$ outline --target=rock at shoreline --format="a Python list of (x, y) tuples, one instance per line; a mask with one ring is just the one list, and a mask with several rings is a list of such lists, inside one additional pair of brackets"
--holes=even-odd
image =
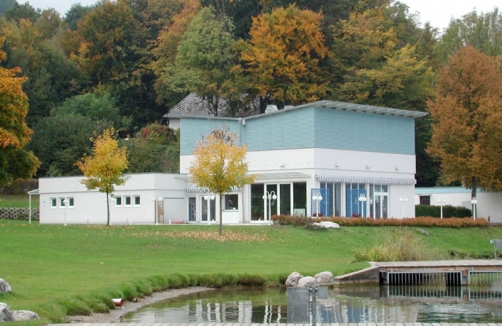
[(11, 311), (10, 308), (7, 304), (3, 303), (0, 302), (0, 322), (23, 321), (35, 319), (39, 319), (39, 315), (36, 313), (31, 311), (23, 310), (15, 311)]
[(302, 277), (298, 282), (297, 287), (309, 288), (318, 286), (317, 285), (317, 283), (314, 277), (308, 276), (306, 277)]
[(333, 282), (333, 276), (332, 272), (326, 271), (327, 272), (322, 272), (315, 275), (314, 278), (318, 284), (332, 284)]
[(304, 276), (297, 272), (292, 272), (288, 277), (285, 283), (286, 287), (295, 287), (298, 285), (298, 281)]
[(11, 286), (4, 280), (2, 279), (0, 279), (0, 293), (4, 293), (11, 292), (12, 290)]

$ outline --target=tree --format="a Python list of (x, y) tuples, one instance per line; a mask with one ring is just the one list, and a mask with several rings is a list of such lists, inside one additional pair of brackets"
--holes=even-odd
[[(23, 91), (22, 86), (26, 78), (17, 76), (21, 71), (19, 68), (7, 69), (0, 67), (0, 184), (5, 184), (21, 178), (28, 178), (34, 175), (40, 163), (33, 153), (24, 148), (30, 140), (32, 131), (27, 125), (25, 121), (28, 111), (28, 99), (26, 95)], [(0, 50), (0, 62), (6, 59), (5, 51)], [(3, 46), (4, 39), (0, 37), (0, 48)]]
[(431, 141), (428, 145), (427, 151), (434, 159), (439, 160), (446, 182), (460, 182), (465, 186), (472, 189), (472, 198), (476, 198), (476, 190), (477, 186), (490, 190), (502, 190), (502, 167), (500, 163), (502, 156), (502, 72), (498, 67), (494, 59), (467, 45), (453, 55), (446, 66), (440, 71), (438, 79), (437, 97), (435, 101), (428, 102), (428, 106), (431, 116), (433, 132)]
[[(242, 187), (247, 184), (254, 182), (255, 175), (247, 175), (248, 169), (248, 164), (244, 161), (247, 151), (247, 146), (240, 146), (236, 143), (237, 137), (236, 133), (229, 130), (225, 125), (205, 136), (204, 140), (197, 142), (194, 152), (195, 159), (189, 169), (189, 173), (193, 182), (199, 186), (206, 188), (211, 192), (219, 195), (220, 199), (220, 207), (223, 208), (223, 194), (229, 192), (232, 187)], [(220, 209), (219, 234), (222, 235), (222, 209)]]
[(324, 38), (320, 26), (322, 15), (308, 10), (301, 10), (293, 4), (286, 8), (278, 8), (269, 14), (264, 14), (254, 18), (250, 33), (251, 39), (245, 43), (240, 57), (245, 71), (251, 75), (251, 83), (261, 97), (267, 97), (280, 102), (294, 105), (316, 100), (323, 96), (327, 90), (327, 79), (319, 65), (322, 60), (328, 56), (328, 50), (324, 44)]
[(113, 128), (105, 130), (94, 142), (93, 149), (93, 156), (84, 155), (81, 160), (77, 162), (77, 165), (87, 178), (80, 181), (90, 190), (96, 189), (106, 194), (107, 210), (107, 226), (111, 225), (110, 219), (109, 200), (110, 194), (114, 192), (116, 185), (121, 185), (126, 182), (127, 177), (123, 175), (123, 171), (127, 169), (128, 165), (127, 153), (125, 147), (119, 147), (118, 141), (115, 138), (115, 130)]
[(85, 154), (91, 154), (93, 142), (90, 139), (94, 136), (101, 134), (105, 129), (112, 127), (112, 123), (104, 120), (98, 120), (83, 116), (79, 114), (60, 114), (42, 118), (33, 127), (34, 133), (31, 141), (28, 146), (40, 160), (41, 164), (37, 172), (37, 177), (75, 176), (81, 173), (75, 162)]
[(169, 90), (180, 93), (194, 92), (207, 102), (214, 115), (218, 115), (219, 102), (224, 95), (223, 85), (229, 78), (229, 72), (233, 64), (233, 56), (231, 50), (234, 42), (232, 22), (226, 17), (218, 17), (213, 7), (206, 7), (198, 12), (188, 26), (178, 47), (175, 65), (169, 65), (163, 68), (161, 78)]

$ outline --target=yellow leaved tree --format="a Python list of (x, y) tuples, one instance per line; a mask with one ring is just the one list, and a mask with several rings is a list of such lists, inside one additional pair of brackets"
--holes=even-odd
[[(195, 159), (189, 169), (192, 181), (200, 187), (206, 188), (211, 192), (219, 195), (220, 199), (220, 207), (223, 207), (223, 194), (227, 193), (234, 187), (242, 187), (247, 184), (253, 183), (255, 179), (255, 175), (248, 175), (248, 164), (244, 161), (247, 151), (247, 146), (239, 146), (236, 133), (229, 130), (227, 126), (223, 126), (207, 134), (204, 139), (196, 144), (194, 152)], [(222, 235), (222, 209), (220, 209), (219, 224), (219, 234)]]
[(428, 101), (428, 108), (431, 115), (433, 136), (427, 148), (427, 152), (435, 159), (440, 161), (444, 180), (448, 182), (460, 182), (466, 187), (472, 189), (471, 196), (475, 200), (477, 187), (493, 191), (502, 191), (502, 167), (500, 163), (502, 159), (502, 72), (496, 58), (487, 56), (469, 45), (451, 55), (448, 64), (439, 71), (436, 101)]
[(90, 190), (96, 189), (106, 194), (107, 210), (107, 226), (111, 225), (110, 221), (109, 198), (110, 194), (114, 191), (116, 185), (123, 185), (129, 177), (124, 176), (123, 172), (128, 166), (127, 152), (125, 147), (119, 147), (117, 139), (115, 137), (115, 130), (112, 128), (106, 130), (99, 136), (94, 140), (92, 156), (84, 155), (81, 160), (77, 162), (77, 165), (87, 178), (80, 181)]

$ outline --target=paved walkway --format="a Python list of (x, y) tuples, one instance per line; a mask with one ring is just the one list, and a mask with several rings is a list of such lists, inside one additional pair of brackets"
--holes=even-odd
[[(70, 324), (51, 324), (46, 326), (76, 326), (74, 325), (83, 326), (117, 326), (117, 324), (121, 326), (312, 326), (312, 324), (270, 324), (248, 323), (173, 323), (81, 323), (77, 324), (74, 323)], [(502, 326), (502, 323), (450, 323), (330, 323), (322, 323), (315, 326), (392, 326)]]

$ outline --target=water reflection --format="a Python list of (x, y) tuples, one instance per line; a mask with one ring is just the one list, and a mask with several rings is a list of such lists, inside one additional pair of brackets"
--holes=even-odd
[[(412, 322), (435, 323), (439, 322), (478, 323), (502, 323), (502, 284), (496, 284), (488, 287), (467, 288), (463, 287), (422, 287), (418, 286), (364, 287), (346, 287), (329, 289), (326, 296), (318, 296), (315, 314), (317, 323), (408, 323)], [(287, 294), (285, 290), (269, 289), (265, 290), (223, 290), (196, 294), (155, 304), (124, 316), (123, 322), (160, 323), (263, 323), (267, 324), (278, 323), (311, 323), (313, 316), (311, 305), (303, 300)]]

